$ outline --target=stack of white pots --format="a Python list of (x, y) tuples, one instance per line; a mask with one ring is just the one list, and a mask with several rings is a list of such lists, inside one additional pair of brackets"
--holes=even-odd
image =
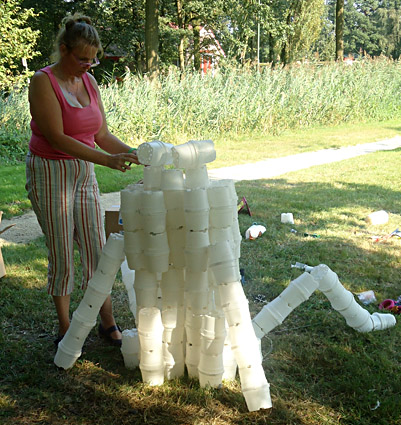
[(385, 314), (375, 313), (371, 314), (357, 303), (352, 293), (344, 288), (340, 282), (336, 273), (334, 272), (326, 265), (321, 265), (310, 268), (310, 272), (305, 272), (296, 279), (290, 283), (288, 287), (276, 298), (271, 302), (264, 306), (262, 310), (254, 317), (253, 322), (254, 329), (258, 338), (261, 338), (277, 326), (281, 324), (290, 313), (303, 302), (307, 300), (316, 289), (321, 290), (327, 297), (331, 303), (332, 307), (336, 310), (345, 318), (348, 325), (359, 332), (369, 332), (373, 330), (383, 330), (391, 327), (396, 324), (396, 318), (391, 314)]
[(77, 309), (73, 314), (72, 320), (69, 329), (59, 344), (54, 361), (57, 366), (65, 369), (70, 369), (81, 355), (82, 347), (90, 331), (94, 326), (101, 307), (110, 293), (117, 273), (124, 259), (124, 240), (122, 235), (116, 234), (111, 234), (108, 239), (105, 245), (95, 273), (88, 283), (88, 286), (83, 298)]
[[(206, 164), (214, 160), (216, 156), (213, 141), (193, 141), (174, 147), (156, 141), (138, 146), (138, 159), (145, 165), (143, 185), (134, 185), (121, 192), (121, 210), (125, 239), (125, 251), (129, 268), (135, 270), (136, 314), (138, 318), (138, 331), (141, 348), (139, 364), (144, 382), (156, 385), (162, 382), (160, 361), (164, 366), (164, 377), (169, 379), (183, 375), (186, 366), (189, 376), (198, 378), (201, 386), (219, 387), (224, 379), (234, 379), (238, 363), (242, 388), (249, 410), (271, 407), (269, 388), (261, 365), (260, 346), (253, 329), (246, 298), (240, 282), (239, 263), (241, 237), (239, 229), (237, 211), (237, 197), (233, 181), (229, 180), (209, 181)], [(172, 162), (176, 168), (164, 168)], [(157, 302), (161, 293), (161, 307)], [(158, 260), (151, 261), (150, 254)]]

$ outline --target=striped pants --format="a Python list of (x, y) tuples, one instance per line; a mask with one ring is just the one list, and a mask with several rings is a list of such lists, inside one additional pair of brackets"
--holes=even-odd
[(26, 187), (32, 206), (45, 237), (48, 250), (48, 293), (57, 296), (69, 295), (74, 287), (74, 240), (79, 250), (82, 267), (82, 288), (84, 289), (96, 269), (105, 241), (103, 222), (100, 206), (99, 192), (94, 169), (94, 164), (79, 159), (67, 160), (50, 160), (28, 153), (26, 161), (26, 172), (27, 182)]

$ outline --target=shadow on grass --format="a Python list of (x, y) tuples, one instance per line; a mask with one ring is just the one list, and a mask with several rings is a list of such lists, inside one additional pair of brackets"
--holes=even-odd
[[(212, 424), (376, 424), (397, 424), (401, 414), (401, 382), (396, 379), (401, 358), (398, 342), (401, 336), (399, 327), (376, 333), (360, 334), (348, 327), (340, 314), (332, 310), (329, 303), (321, 293), (317, 292), (290, 315), (284, 323), (263, 340), (264, 365), (271, 388), (274, 409), (267, 412), (248, 413), (237, 381), (218, 390), (199, 388), (198, 382), (185, 377), (158, 387), (142, 385), (139, 370), (131, 371), (125, 369), (119, 349), (102, 345), (93, 330), (86, 343), (83, 356), (70, 371), (58, 371), (53, 364), (54, 350), (51, 336), (56, 326), (53, 306), (44, 288), (46, 270), (42, 263), (45, 252), (43, 241), (24, 246), (11, 246), (3, 249), (9, 273), (0, 284), (0, 314), (2, 329), (0, 344), (0, 365), (2, 372), (0, 380), (0, 422), (6, 424)], [(290, 264), (298, 260), (313, 265), (324, 263), (337, 272), (343, 284), (352, 291), (374, 289), (377, 294), (391, 298), (398, 295), (400, 270), (400, 241), (376, 245), (369, 241), (369, 232), (363, 220), (362, 209), (383, 208), (395, 212), (401, 211), (400, 191), (383, 189), (380, 185), (364, 185), (316, 183), (291, 183), (285, 179), (237, 184), (238, 193), (249, 200), (254, 216), (239, 216), (242, 233), (254, 221), (262, 221), (268, 229), (257, 241), (243, 241), (241, 263), (246, 273), (245, 289), (254, 315), (264, 306), (254, 298), (263, 294), (268, 302), (276, 297), (299, 272), (290, 269)], [(280, 224), (280, 212), (293, 211), (299, 232), (320, 233), (320, 238), (311, 238), (290, 232), (290, 226)], [(123, 317), (129, 317), (128, 305), (121, 302), (116, 310)], [(116, 285), (117, 299), (122, 300), (123, 287)], [(73, 304), (77, 305), (82, 294), (75, 290)], [(377, 305), (369, 305), (369, 312), (377, 311)]]
[[(53, 340), (57, 324), (53, 304), (45, 289), (46, 270), (42, 260), (46, 252), (42, 238), (28, 245), (5, 246), (4, 253), (7, 264), (7, 276), (0, 281), (0, 318), (2, 325), (0, 340), (0, 424), (141, 424), (145, 423), (162, 424), (178, 424), (209, 423), (214, 420), (229, 424), (251, 424), (266, 423), (266, 419), (272, 414), (268, 411), (253, 413), (248, 412), (238, 382), (218, 390), (200, 388), (198, 381), (186, 377), (168, 382), (160, 387), (150, 387), (142, 383), (139, 369), (131, 371), (125, 368), (120, 350), (114, 347), (106, 346), (93, 329), (86, 340), (82, 356), (70, 371), (57, 370), (53, 362), (55, 351)], [(114, 305), (116, 313), (124, 329), (130, 314), (123, 285), (116, 282), (113, 296), (117, 301)], [(74, 290), (71, 303), (76, 308), (82, 295), (82, 291)]]

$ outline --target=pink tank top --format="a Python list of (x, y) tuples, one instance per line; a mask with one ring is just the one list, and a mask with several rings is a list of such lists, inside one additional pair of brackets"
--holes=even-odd
[[(40, 70), (47, 74), (61, 107), (64, 131), (65, 134), (91, 147), (95, 147), (95, 142), (94, 137), (102, 126), (102, 116), (98, 104), (98, 97), (97, 92), (90, 81), (87, 73), (83, 74), (82, 79), (90, 98), (90, 103), (88, 106), (81, 108), (71, 106), (66, 100), (56, 79), (51, 70), (50, 65)], [(73, 159), (75, 158), (59, 150), (53, 148), (43, 135), (34, 120), (32, 119), (30, 124), (32, 133), (29, 145), (29, 149), (34, 154), (49, 159)]]

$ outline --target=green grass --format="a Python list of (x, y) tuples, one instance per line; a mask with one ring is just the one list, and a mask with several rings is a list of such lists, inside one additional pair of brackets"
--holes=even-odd
[[(197, 381), (186, 378), (165, 383), (160, 388), (142, 385), (139, 371), (125, 370), (118, 348), (104, 346), (92, 331), (86, 343), (83, 357), (67, 372), (57, 370), (53, 363), (54, 351), (52, 340), (57, 328), (57, 320), (51, 300), (44, 289), (46, 277), (46, 249), (41, 238), (29, 244), (4, 246), (3, 251), (8, 274), (0, 284), (0, 317), (2, 328), (0, 335), (0, 424), (20, 424), (187, 424), (208, 425), (212, 424), (353, 425), (401, 425), (399, 365), (401, 361), (399, 345), (401, 334), (400, 325), (385, 331), (361, 334), (348, 327), (340, 314), (333, 310), (323, 294), (317, 291), (262, 341), (266, 376), (271, 385), (273, 410), (247, 412), (238, 381), (225, 385), (219, 390), (201, 389)], [(387, 234), (401, 225), (401, 202), (399, 158), (400, 150), (378, 153), (283, 175), (278, 178), (237, 184), (238, 196), (246, 196), (254, 215), (239, 214), (241, 234), (255, 221), (264, 223), (267, 229), (263, 236), (253, 241), (243, 240), (240, 264), (245, 270), (245, 289), (253, 316), (263, 307), (260, 296), (270, 302), (300, 273), (290, 265), (298, 261), (313, 265), (324, 263), (337, 273), (344, 286), (353, 293), (373, 289), (378, 301), (366, 307), (371, 313), (378, 311), (377, 303), (386, 298), (397, 298), (401, 293), (401, 240), (394, 237), (383, 243), (374, 243), (370, 236)], [(132, 328), (134, 324), (122, 283), (118, 278), (112, 291), (117, 320), (123, 328)], [(369, 226), (364, 220), (368, 213), (385, 208), (390, 214), (390, 222), (381, 226)], [(295, 225), (281, 224), (281, 212), (294, 212)], [(78, 289), (73, 293), (72, 310), (78, 306), (82, 293)], [(303, 232), (320, 234), (318, 239), (303, 237)], [(297, 228), (299, 234), (290, 233), (290, 228)], [(79, 258), (75, 275), (79, 275)], [(378, 400), (381, 406), (373, 411)]]
[[(391, 120), (389, 121), (366, 124), (346, 124), (336, 127), (319, 127), (294, 131), (288, 130), (277, 136), (271, 136), (264, 134), (255, 134), (222, 137), (214, 140), (217, 154), (217, 158), (208, 168), (214, 168), (254, 162), (264, 159), (281, 157), (309, 151), (331, 148), (338, 148), (363, 143), (367, 143), (393, 137), (401, 133), (401, 124), (399, 120)], [(26, 197), (25, 184), (25, 166), (21, 163), (17, 165), (2, 165), (0, 169), (1, 192), (0, 203), (0, 210), (4, 211), (4, 218), (8, 219), (14, 216), (21, 215), (30, 208), (30, 204)], [(95, 166), (101, 193), (107, 193), (121, 190), (130, 184), (137, 182), (142, 176), (142, 167), (134, 167), (131, 171), (124, 173), (99, 166)]]

